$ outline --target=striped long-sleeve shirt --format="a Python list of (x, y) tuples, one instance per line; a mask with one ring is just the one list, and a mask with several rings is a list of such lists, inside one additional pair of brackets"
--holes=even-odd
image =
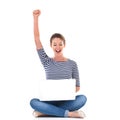
[(42, 49), (38, 49), (37, 51), (42, 64), (43, 64), (43, 66), (45, 70), (46, 75), (46, 79), (53, 79), (57, 80), (64, 79), (75, 79), (76, 81), (76, 86), (80, 86), (80, 82), (79, 75), (78, 67), (75, 61), (69, 59), (66, 61), (56, 61), (49, 57), (46, 53), (43, 48)]

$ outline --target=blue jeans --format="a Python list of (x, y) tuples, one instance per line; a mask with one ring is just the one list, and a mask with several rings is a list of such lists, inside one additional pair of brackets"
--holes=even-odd
[(86, 96), (82, 95), (78, 95), (75, 100), (59, 101), (40, 101), (39, 99), (35, 98), (30, 101), (30, 104), (33, 109), (44, 114), (53, 116), (66, 117), (68, 116), (68, 112), (70, 111), (74, 111), (79, 109), (84, 106), (87, 100)]

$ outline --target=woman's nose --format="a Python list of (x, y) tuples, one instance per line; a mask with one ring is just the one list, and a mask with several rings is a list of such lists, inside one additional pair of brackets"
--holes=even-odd
[(60, 46), (56, 46), (56, 49), (60, 49)]

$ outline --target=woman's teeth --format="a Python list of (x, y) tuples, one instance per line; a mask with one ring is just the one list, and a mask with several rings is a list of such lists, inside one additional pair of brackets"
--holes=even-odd
[(56, 50), (57, 53), (61, 52), (61, 50)]

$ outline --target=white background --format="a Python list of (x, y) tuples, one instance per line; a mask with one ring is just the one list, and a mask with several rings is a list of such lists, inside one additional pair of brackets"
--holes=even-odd
[(120, 99), (119, 92), (120, 70), (120, 5), (119, 0), (76, 0), (9, 0), (1, 0), (0, 3), (0, 117), (3, 119), (13, 119), (33, 119), (31, 114), (32, 110), (29, 104), (30, 99), (37, 96), (38, 82), (45, 77), (44, 71), (41, 64), (37, 54), (34, 42), (33, 31), (33, 20), (32, 11), (35, 9), (41, 9), (42, 13), (39, 20), (40, 30), (41, 36), (41, 40), (45, 49), (49, 56), (52, 56), (52, 51), (49, 45), (49, 39), (52, 34), (56, 32), (60, 32), (65, 36), (67, 43), (65, 50), (65, 55), (70, 58), (75, 60), (78, 64), (80, 74), (81, 84), (81, 93), (86, 95), (88, 99), (87, 103), (82, 110), (86, 112), (87, 117), (86, 119), (92, 120), (109, 118), (114, 119), (119, 117)]

